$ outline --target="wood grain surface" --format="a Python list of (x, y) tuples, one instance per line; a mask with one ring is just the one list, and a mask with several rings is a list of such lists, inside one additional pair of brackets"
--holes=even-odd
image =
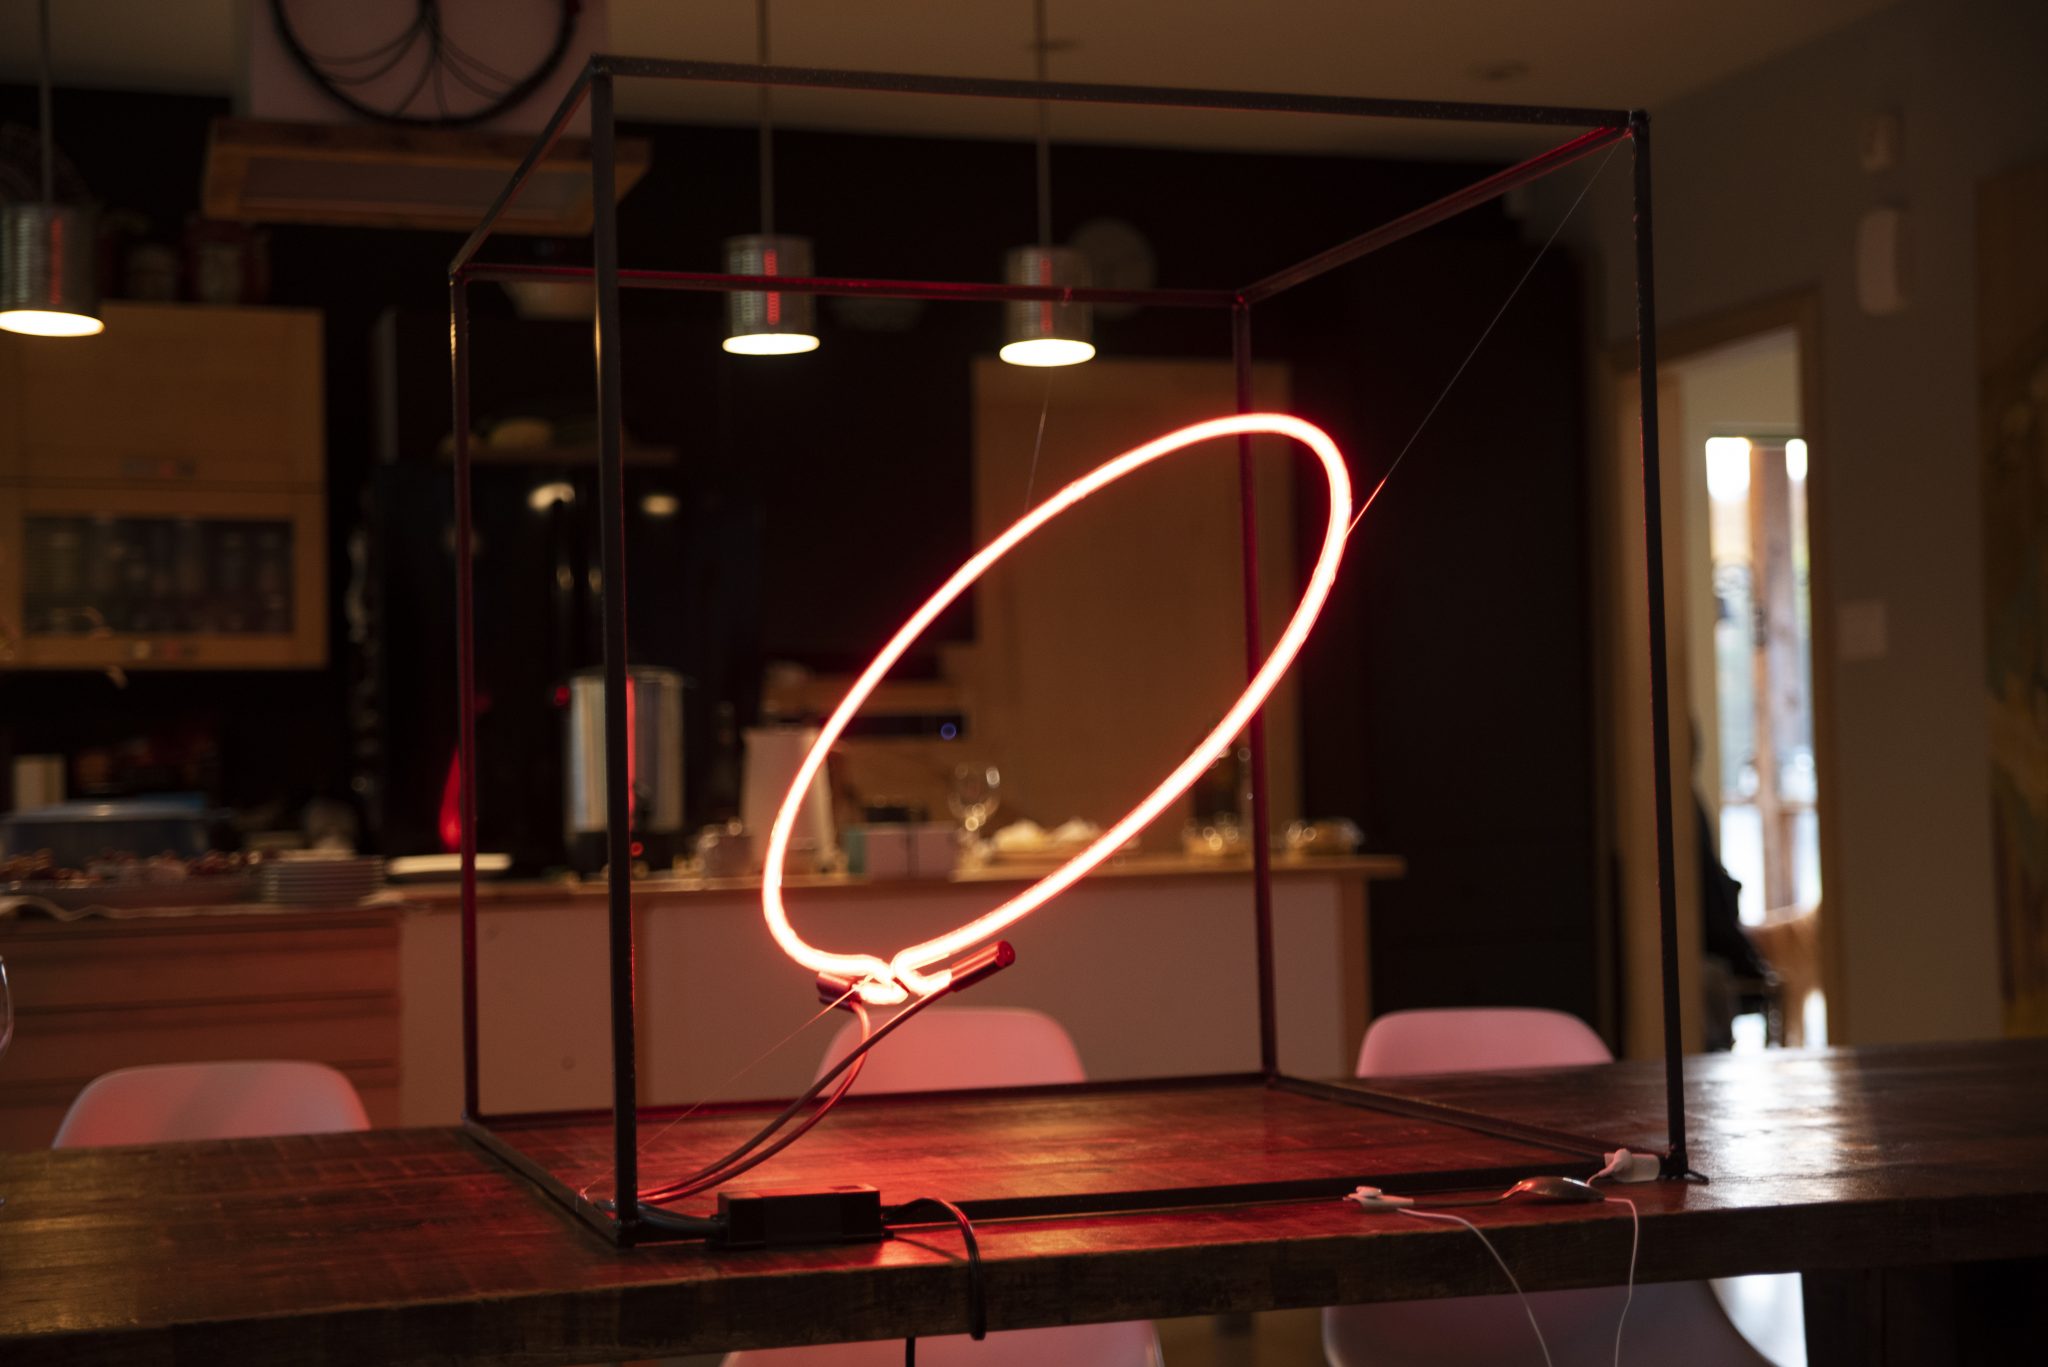
[[(433, 1130), (0, 1156), (0, 1360), (9, 1363), (575, 1363), (737, 1347), (958, 1332), (965, 1327), (967, 1278), (957, 1233), (935, 1226), (873, 1246), (721, 1255), (690, 1244), (617, 1252), (454, 1130)], [(1644, 1215), (1640, 1278), (1655, 1281), (1763, 1271), (1899, 1268), (2048, 1257), (2048, 1040), (1693, 1060), (1688, 1080), (1696, 1163), (1713, 1181), (1627, 1187)], [(1466, 1231), (1320, 1201), (983, 1224), (990, 1323), (997, 1328), (1496, 1292), (1499, 1273)], [(882, 1180), (891, 1195), (960, 1193), (1064, 1176), (1136, 1186), (1153, 1175), (1259, 1169), (1298, 1156), (1303, 1172), (1342, 1166), (1355, 1112), (1266, 1093), (1167, 1092), (1058, 1099), (1021, 1097), (853, 1103), (757, 1176), (761, 1186), (830, 1173), (836, 1180)], [(1646, 1145), (1660, 1141), (1661, 1076), (1654, 1067), (1618, 1066), (1402, 1081), (1401, 1092), (1498, 1111), (1535, 1125), (1609, 1133)], [(1476, 1212), (1527, 1289), (1615, 1284), (1627, 1268), (1629, 1222), (1620, 1206), (1507, 1208)], [(1361, 1169), (1383, 1162), (1357, 1132)]]

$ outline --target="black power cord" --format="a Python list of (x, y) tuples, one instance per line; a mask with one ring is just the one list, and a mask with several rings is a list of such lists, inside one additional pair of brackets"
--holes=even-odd
[[(884, 1036), (869, 1033), (869, 1020), (863, 1005), (851, 1000), (847, 1008), (855, 1012), (861, 1024), (862, 1041), (841, 1063), (771, 1122), (728, 1154), (685, 1177), (640, 1192), (641, 1204), (677, 1201), (702, 1192), (738, 1176), (774, 1156), (819, 1123), (855, 1083), (869, 1049)], [(834, 1091), (803, 1122), (762, 1151), (753, 1152), (810, 1101), (843, 1069), (846, 1074)]]
[(848, 1075), (827, 1100), (795, 1130), (760, 1152), (754, 1152), (844, 1074), (857, 1070), (868, 1052), (930, 1005), (1010, 965), (1015, 959), (1014, 949), (1004, 940), (977, 952), (952, 966), (947, 986), (909, 1004), (878, 1031), (865, 1035), (866, 1015), (857, 998), (851, 997), (852, 984), (820, 977), (820, 993), (837, 994), (863, 1021), (864, 1039), (805, 1092), (746, 1141), (726, 1155), (691, 1174), (639, 1192), (642, 1210), (695, 1195), (719, 1186), (775, 1155), (818, 1123), (852, 1085), (854, 1075)]
[[(912, 1214), (922, 1207), (936, 1207), (960, 1229), (966, 1251), (969, 1271), (969, 1333), (971, 1340), (980, 1341), (987, 1336), (986, 1290), (978, 1240), (971, 1220), (959, 1206), (942, 1198), (924, 1197), (884, 1209), (884, 1224), (893, 1230), (897, 1226), (931, 1222), (915, 1220)], [(906, 1339), (906, 1364), (914, 1364), (915, 1336)]]

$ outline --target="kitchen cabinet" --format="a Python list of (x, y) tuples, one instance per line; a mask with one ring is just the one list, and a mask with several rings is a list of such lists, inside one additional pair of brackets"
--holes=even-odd
[(105, 306), (106, 332), (78, 340), (0, 338), (0, 562), (0, 664), (18, 668), (317, 668), (326, 658), (326, 539), (321, 315), (314, 311), (112, 303)]

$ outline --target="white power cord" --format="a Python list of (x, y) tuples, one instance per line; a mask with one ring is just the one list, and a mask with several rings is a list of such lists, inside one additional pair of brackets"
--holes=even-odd
[(1640, 1219), (1638, 1209), (1634, 1201), (1624, 1197), (1610, 1196), (1605, 1199), (1607, 1203), (1618, 1203), (1626, 1205), (1630, 1211), (1632, 1223), (1632, 1241), (1625, 1300), (1617, 1324), (1615, 1340), (1614, 1367), (1620, 1367), (1623, 1328), (1632, 1302), (1640, 1240)]
[(1539, 1344), (1546, 1367), (1554, 1367), (1548, 1347), (1528, 1299), (1511, 1270), (1487, 1236), (1469, 1219), (1450, 1213), (1401, 1208), (1397, 1208), (1399, 1213), (1415, 1218), (1449, 1221), (1462, 1225), (1473, 1233), (1479, 1239), (1507, 1277), (1517, 1296)]
[[(1526, 1293), (1490, 1239), (1469, 1219), (1449, 1213), (1414, 1208), (1415, 1199), (1386, 1193), (1377, 1188), (1360, 1186), (1345, 1199), (1367, 1210), (1389, 1210), (1415, 1218), (1448, 1221), (1464, 1226), (1480, 1240), (1511, 1283), (1538, 1342), (1546, 1367), (1555, 1367), (1548, 1346)], [(1623, 1333), (1632, 1301), (1640, 1247), (1640, 1214), (1635, 1202), (1625, 1197), (1606, 1196), (1603, 1203), (1624, 1205), (1629, 1209), (1632, 1225), (1631, 1247), (1624, 1303), (1615, 1329), (1614, 1367), (1620, 1367)], [(1622, 1150), (1610, 1156), (1608, 1169), (1600, 1175), (1623, 1181), (1646, 1180), (1628, 1173), (1642, 1170), (1628, 1160), (1646, 1158), (1654, 1165), (1655, 1158)]]

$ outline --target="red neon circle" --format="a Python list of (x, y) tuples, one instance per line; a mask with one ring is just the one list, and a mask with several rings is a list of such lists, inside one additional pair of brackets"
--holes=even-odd
[[(764, 861), (761, 906), (771, 934), (790, 958), (815, 972), (831, 972), (859, 982), (862, 998), (878, 1005), (939, 991), (949, 979), (944, 971), (926, 976), (920, 970), (974, 948), (1081, 879), (1156, 817), (1220, 757), (1277, 685), (1304, 642), (1331, 589), (1343, 552), (1352, 506), (1350, 482), (1341, 452), (1323, 430), (1288, 414), (1255, 413), (1210, 420), (1179, 429), (1115, 457), (1049, 497), (963, 564), (896, 633), (858, 678), (826, 722), (794, 778), (774, 820)], [(831, 748), (859, 708), (918, 636), (995, 562), (1053, 518), (1109, 484), (1160, 457), (1216, 437), (1254, 434), (1282, 435), (1306, 445), (1321, 461), (1330, 492), (1329, 518), (1320, 553), (1300, 601), (1268, 657), (1214, 729), (1146, 798), (1064, 865), (989, 912), (945, 934), (898, 951), (888, 961), (872, 955), (831, 953), (810, 945), (792, 928), (782, 898), (783, 866), (799, 809)]]

